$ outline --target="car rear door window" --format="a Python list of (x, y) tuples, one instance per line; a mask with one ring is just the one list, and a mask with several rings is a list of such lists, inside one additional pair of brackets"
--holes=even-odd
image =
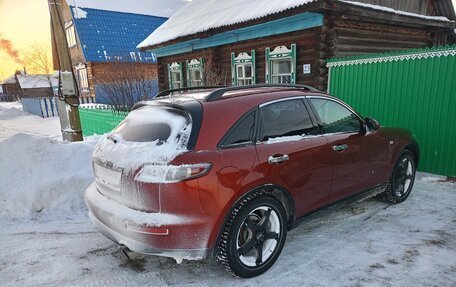
[(322, 125), (322, 132), (327, 134), (329, 133), (356, 132), (360, 131), (361, 123), (359, 117), (342, 105), (334, 101), (325, 99), (315, 98), (309, 99), (321, 121)]
[(232, 129), (230, 130), (222, 141), (222, 147), (252, 143), (253, 141), (254, 128), (255, 118), (255, 112), (251, 112), (251, 113), (244, 117), (240, 119), (238, 123), (234, 125)]
[(303, 136), (315, 133), (314, 132), (314, 128), (311, 119), (302, 99), (296, 99), (294, 100), (287, 100), (269, 104), (261, 108), (261, 141), (266, 141), (270, 139), (291, 136)]

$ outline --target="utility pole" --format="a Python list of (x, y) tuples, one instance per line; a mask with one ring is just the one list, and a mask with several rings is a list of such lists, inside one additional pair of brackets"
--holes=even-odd
[[(57, 51), (57, 55), (59, 66), (59, 71), (68, 75), (71, 71), (71, 79), (74, 85), (76, 85), (73, 75), (72, 70), (71, 56), (68, 47), (64, 25), (64, 19), (62, 9), (61, 0), (48, 0), (48, 4), (51, 18), (51, 27), (53, 38), (54, 51)], [(83, 140), (78, 107), (78, 96), (75, 88), (72, 94), (64, 94), (60, 85), (59, 86), (59, 95), (62, 93), (65, 100), (59, 100), (57, 105), (61, 127), (63, 140), (70, 141), (81, 141)]]

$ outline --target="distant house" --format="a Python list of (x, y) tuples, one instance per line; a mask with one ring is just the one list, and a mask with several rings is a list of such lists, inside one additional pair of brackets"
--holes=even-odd
[(17, 72), (0, 83), (1, 87), (3, 88), (3, 92), (2, 101), (15, 101), (23, 98), (34, 97), (50, 97), (54, 95), (53, 88), (58, 86), (58, 74), (50, 75), (39, 75), (29, 74), (23, 71), (17, 71)]
[(17, 79), (17, 75), (19, 75), (23, 72), (18, 71), (17, 72), (4, 80), (0, 83), (1, 87), (2, 87), (3, 93), (1, 100), (2, 101), (16, 101), (23, 96), (23, 92), (21, 88)]
[[(162, 7), (157, 5), (157, 1), (134, 0), (130, 1), (82, 0), (67, 0), (62, 2), (67, 41), (71, 54), (72, 64), (79, 88), (82, 102), (94, 102), (109, 103), (109, 97), (107, 89), (111, 83), (118, 83), (124, 81), (139, 81), (147, 86), (147, 95), (140, 94), (146, 91), (138, 92), (138, 97), (149, 96), (157, 93), (157, 82), (156, 59), (155, 54), (148, 52), (142, 52), (135, 47), (146, 37), (167, 20), (170, 15), (187, 2), (183, 0), (171, 0)], [(59, 70), (58, 61), (54, 57), (54, 69)]]
[(161, 89), (218, 84), (244, 85), (258, 83), (281, 83), (306, 84), (314, 86), (321, 90), (326, 90), (329, 76), (325, 61), (330, 58), (449, 44), (454, 43), (455, 14), (451, 0), (412, 0), (408, 1), (368, 0), (349, 1), (343, 0), (274, 0), (270, 1), (254, 0), (215, 0), (211, 1), (193, 0), (172, 16), (139, 45), (142, 51), (153, 53), (158, 57), (158, 77)]
[(22, 73), (16, 75), (17, 80), (22, 91), (22, 98), (27, 97), (50, 97), (54, 95), (53, 87), (58, 87), (58, 74), (50, 75), (37, 75)]

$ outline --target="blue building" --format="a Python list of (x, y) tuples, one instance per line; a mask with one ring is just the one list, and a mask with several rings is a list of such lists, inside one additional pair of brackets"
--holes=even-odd
[[(71, 55), (73, 68), (78, 84), (82, 103), (93, 102), (112, 104), (118, 104), (117, 101), (124, 101), (126, 105), (144, 98), (152, 98), (157, 92), (157, 64), (155, 53), (143, 52), (136, 48), (141, 41), (167, 20), (172, 13), (187, 2), (180, 0), (174, 0), (167, 4), (158, 6), (154, 1), (137, 0), (116, 2), (104, 0), (67, 0), (62, 2), (67, 41)], [(54, 64), (57, 70), (58, 64), (55, 58)]]

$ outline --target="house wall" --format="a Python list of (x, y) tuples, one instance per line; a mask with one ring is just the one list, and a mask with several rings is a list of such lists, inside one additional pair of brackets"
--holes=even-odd
[(153, 63), (136, 63), (114, 62), (89, 62), (87, 65), (87, 70), (90, 92), (88, 96), (92, 97), (96, 97), (97, 92), (100, 92), (100, 88), (104, 85), (108, 85), (112, 83), (129, 82), (141, 80), (152, 82), (156, 85), (157, 77), (157, 64)]
[[(153, 63), (144, 63), (112, 62), (86, 62), (80, 40), (76, 29), (76, 40), (77, 44), (69, 49), (75, 77), (78, 83), (79, 83), (77, 67), (82, 64), (86, 66), (89, 85), (89, 92), (81, 92), (80, 94), (81, 98), (96, 98), (96, 92), (101, 83), (117, 82), (120, 80), (136, 79), (147, 80), (152, 80), (156, 81), (157, 77), (157, 64)], [(68, 6), (67, 1), (62, 0), (62, 10), (65, 22), (72, 20), (71, 7)], [(54, 57), (54, 64), (56, 67), (56, 57)]]
[(432, 0), (409, 0), (405, 1), (387, 0), (357, 0), (357, 2), (361, 2), (365, 3), (388, 7), (398, 10), (405, 11), (425, 15), (436, 15), (436, 11)]
[[(319, 63), (320, 35), (322, 31), (322, 27), (318, 27), (300, 31), (274, 36), (250, 40), (203, 50), (199, 50), (188, 53), (158, 58), (158, 78), (160, 90), (169, 89), (169, 83), (167, 65), (176, 62), (184, 62), (188, 60), (202, 58), (206, 59), (206, 62), (213, 63), (212, 68), (217, 69), (222, 74), (225, 81), (219, 84), (231, 85), (231, 53), (233, 52), (237, 55), (242, 52), (246, 52), (250, 54), (251, 50), (255, 50), (256, 56), (256, 78), (258, 84), (265, 83), (265, 72), (266, 66), (265, 49), (270, 46), (271, 50), (278, 46), (285, 46), (290, 49), (292, 43), (297, 45), (297, 68), (296, 83), (317, 86), (316, 82), (321, 64)], [(305, 75), (303, 73), (303, 64), (311, 64), (312, 73)], [(185, 70), (184, 68), (184, 79), (186, 79)]]
[(49, 97), (53, 96), (53, 91), (49, 88), (34, 88), (32, 89), (23, 89), (23, 97)]
[(23, 92), (18, 83), (14, 83), (16, 84), (2, 84), (4, 96), (8, 97), (9, 99), (13, 99), (15, 100), (20, 98), (23, 96)]
[[(233, 44), (220, 46), (208, 49), (158, 58), (158, 77), (160, 90), (169, 89), (169, 83), (167, 65), (176, 62), (182, 62), (196, 58), (212, 59), (215, 68), (225, 75), (226, 81), (219, 84), (231, 85), (231, 52), (235, 53), (256, 51), (256, 75), (258, 84), (265, 83), (265, 51), (267, 47), (273, 48), (282, 44), (289, 48), (294, 42), (297, 46), (297, 74), (296, 83), (310, 85), (325, 91), (327, 86), (328, 71), (326, 67), (326, 60), (330, 58), (382, 52), (415, 48), (427, 47), (432, 45), (434, 40), (433, 32), (425, 29), (406, 27), (390, 24), (382, 24), (349, 17), (342, 18), (328, 13), (325, 17), (323, 26), (280, 35), (240, 42)], [(303, 75), (303, 64), (311, 64), (311, 74)], [(186, 79), (184, 67), (184, 79)]]
[(431, 46), (433, 41), (431, 32), (422, 29), (414, 28), (410, 28), (393, 25), (389, 25), (374, 23), (370, 23), (347, 19), (342, 20), (330, 15), (326, 20), (327, 30), (327, 47), (329, 51), (328, 57), (339, 57), (390, 51), (424, 47)]

